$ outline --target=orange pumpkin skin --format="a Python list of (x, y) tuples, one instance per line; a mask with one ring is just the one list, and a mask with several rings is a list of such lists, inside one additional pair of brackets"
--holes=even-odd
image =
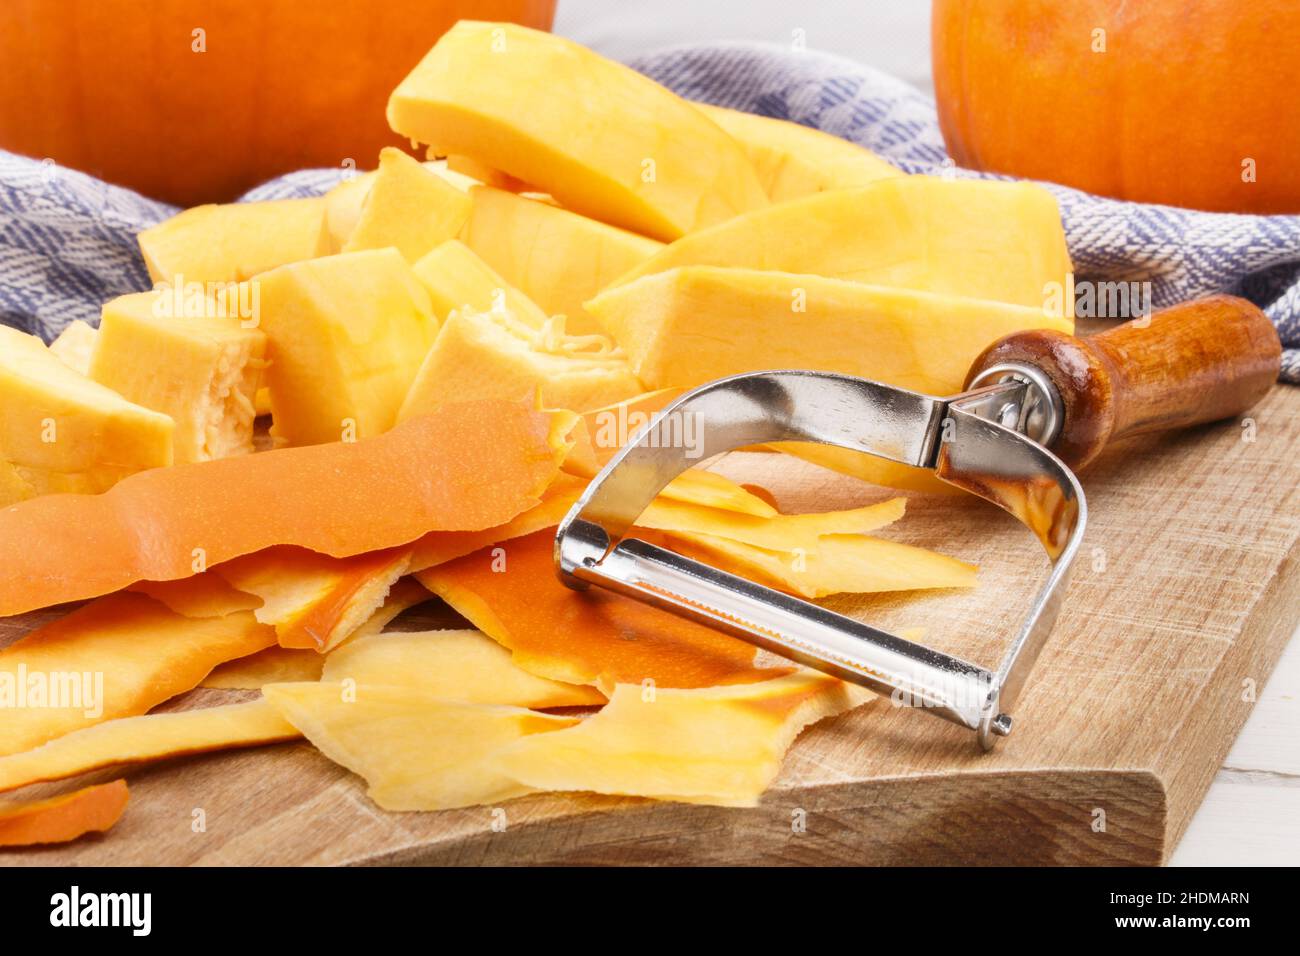
[(3, 0), (0, 7), (0, 140), (2, 148), (67, 165), (180, 205), (229, 201), (256, 184), (281, 173), (310, 166), (373, 166), (381, 147), (400, 143), (384, 121), (389, 93), (452, 24), (462, 18), (513, 21), (549, 29), (556, 0), (217, 0)]
[[(934, 0), (932, 12), (933, 70), (940, 121), (949, 152), (963, 166), (1058, 182), (1104, 196), (1217, 211), (1271, 213), (1300, 213), (1300, 113), (1294, 98), (1300, 83), (1300, 4), (1293, 0), (1068, 0)], [(1253, 159), (1255, 182), (1244, 181)], [(1103, 38), (1106, 52), (1093, 52)]]

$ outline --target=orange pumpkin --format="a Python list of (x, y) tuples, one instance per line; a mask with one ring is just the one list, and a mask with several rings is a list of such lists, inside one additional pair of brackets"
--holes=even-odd
[(934, 0), (932, 20), (933, 71), (941, 125), (950, 153), (959, 165), (1053, 181), (1117, 198), (1220, 211), (1267, 213), (1300, 213), (1300, 112), (1294, 102), (1300, 83), (1300, 4), (1292, 0), (1069, 0)]
[(312, 166), (339, 166), (351, 159), (359, 169), (372, 166), (381, 147), (399, 142), (385, 122), (385, 104), (393, 89), (452, 24), (462, 18), (513, 21), (548, 29), (556, 0), (277, 0), (273, 3), (239, 0), (3, 0), (0, 9), (0, 147), (77, 168), (183, 206), (232, 199), (255, 184), (289, 170)]

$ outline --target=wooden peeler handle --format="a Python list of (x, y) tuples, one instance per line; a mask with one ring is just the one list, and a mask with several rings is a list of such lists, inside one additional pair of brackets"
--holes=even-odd
[(1190, 426), (1239, 415), (1261, 399), (1279, 376), (1281, 345), (1275, 328), (1259, 308), (1242, 298), (1217, 294), (1165, 309), (1089, 337), (1079, 338), (1052, 330), (1032, 330), (1007, 336), (987, 348), (974, 363), (967, 382), (989, 367), (1009, 363), (1035, 366), (1052, 380), (1065, 407), (1063, 427), (1050, 449), (1075, 470), (1088, 466), (1111, 441), (1146, 432)]

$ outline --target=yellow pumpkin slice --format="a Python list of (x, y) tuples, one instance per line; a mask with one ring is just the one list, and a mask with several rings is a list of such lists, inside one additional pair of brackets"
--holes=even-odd
[(514, 663), (533, 674), (572, 684), (591, 684), (608, 693), (617, 683), (638, 683), (649, 680), (662, 687), (698, 687), (763, 680), (779, 672), (755, 665), (755, 647), (716, 630), (597, 588), (579, 594), (558, 581), (553, 562), (554, 530), (547, 529), (418, 573), (417, 578), (483, 632), (512, 651)]
[(1037, 308), (808, 275), (706, 266), (688, 266), (639, 278), (602, 293), (587, 305), (628, 353), (633, 370), (650, 387), (693, 386), (736, 373), (767, 369), (795, 368), (848, 373), (923, 392), (942, 395), (959, 392), (972, 362), (989, 344), (1012, 332), (1045, 327), (1070, 333), (1073, 324)]
[(307, 198), (193, 207), (140, 233), (137, 240), (152, 280), (176, 287), (189, 283), (238, 282), (283, 265), (328, 254), (330, 245), (325, 216), (326, 204), (322, 198)]
[(667, 500), (656, 500), (637, 520), (638, 526), (663, 531), (675, 536), (691, 537), (695, 535), (716, 536), (776, 552), (815, 552), (826, 535), (864, 534), (886, 526), (900, 519), (905, 512), (906, 498), (895, 498), (878, 504), (841, 511), (760, 517)]
[(326, 656), (313, 650), (287, 648), (276, 645), (242, 658), (219, 665), (201, 682), (200, 687), (231, 690), (257, 690), (267, 684), (291, 681), (305, 681), (320, 680)]
[(657, 238), (669, 239), (766, 204), (767, 198), (741, 147), (689, 104), (647, 78), (561, 37), (509, 24), (462, 21), (446, 33), (392, 94), (388, 106), (389, 125), (402, 135), (430, 145), (440, 155), (465, 155), (550, 193), (566, 208)]
[(369, 795), (382, 809), (393, 811), (428, 811), (500, 802), (526, 794), (530, 790), (492, 767), (493, 756), (505, 746), (527, 736), (573, 726), (575, 719), (537, 713), (526, 709), (442, 699), (409, 688), (321, 682), (268, 685), (262, 690), (267, 701), (329, 758), (366, 779)]
[(82, 375), (88, 375), (91, 357), (99, 330), (78, 319), (68, 324), (49, 346), (49, 350), (70, 368)]
[(192, 462), (249, 453), (253, 450), (254, 401), (266, 363), (266, 337), (261, 331), (227, 319), (205, 316), (172, 316), (162, 307), (170, 303), (166, 294), (156, 291), (117, 297), (104, 305), (97, 342), (89, 369), (90, 377), (131, 401), (169, 416), (176, 424), (173, 441), (175, 462)]
[(405, 573), (410, 559), (410, 548), (395, 548), (340, 559), (301, 548), (275, 547), (222, 564), (213, 570), (235, 588), (263, 599), (262, 605), (254, 612), (260, 622), (274, 626), (280, 647), (311, 649), (323, 653), (338, 645), (378, 609), (394, 583)]
[(398, 413), (398, 421), (425, 414), (451, 402), (482, 398), (524, 399), (535, 396), (543, 407), (584, 410), (644, 391), (625, 358), (605, 335), (572, 336), (565, 333), (564, 318), (552, 319), (536, 331), (515, 320), (503, 306), (484, 313), (461, 310), (452, 312), (425, 358)]
[(440, 320), (445, 320), (452, 310), (486, 312), (498, 307), (530, 328), (541, 329), (549, 316), (522, 292), (512, 286), (467, 246), (453, 238), (437, 246), (419, 260), (412, 269), (430, 296), (434, 313)]
[(670, 535), (682, 550), (736, 574), (809, 599), (845, 592), (857, 593), (975, 587), (977, 566), (929, 550), (860, 534), (829, 534), (818, 537), (815, 550), (771, 550), (717, 535), (691, 533)]
[(339, 557), (402, 545), (432, 531), (474, 531), (502, 524), (538, 503), (570, 449), (571, 416), (536, 411), (524, 404), (497, 402), (461, 403), (404, 424), (374, 439), (268, 452), (144, 472), (97, 496), (46, 496), (0, 511), (0, 574), (0, 616), (116, 591), (138, 581), (161, 581), (189, 577), (210, 566), (275, 545), (291, 544)]
[[(104, 491), (122, 478), (134, 472), (172, 464), (175, 424), (168, 416), (132, 402), (111, 389), (75, 371), (55, 355), (36, 337), (0, 324), (0, 445), (0, 459), (10, 465), (14, 489), (28, 488), (27, 497), (61, 491), (95, 493)], [(0, 506), (21, 499), (10, 494), (8, 501), (0, 497)]]
[(181, 616), (201, 618), (219, 617), (241, 611), (254, 611), (262, 605), (262, 598), (237, 590), (216, 572), (206, 572), (192, 577), (160, 582), (144, 581), (133, 584), (126, 590), (147, 595)]
[(124, 593), (106, 596), (33, 631), (0, 651), (0, 753), (9, 754), (39, 745), (55, 737), (114, 718), (142, 714), (163, 701), (195, 687), (215, 665), (259, 650), (274, 643), (274, 630), (256, 622), (251, 612), (239, 612), (217, 618), (197, 619), (180, 616), (154, 600), (141, 594)]
[(106, 767), (233, 748), (247, 747), (295, 739), (301, 734), (262, 699), (234, 705), (121, 718), (66, 734), (35, 749), (0, 757), (0, 792), (35, 783), (65, 778)]
[[(245, 657), (218, 665), (199, 686), (222, 689), (259, 689), (267, 683), (320, 680), (326, 657), (313, 649), (286, 648), (276, 645)], [(393, 586), (383, 603), (365, 622), (344, 639), (343, 643), (378, 634), (403, 611), (427, 600), (430, 596), (428, 591), (414, 579), (404, 578)]]
[(392, 248), (333, 255), (284, 267), (259, 277), (262, 316), (260, 327), (269, 338), (271, 363), (267, 377), (273, 420), (272, 433), (295, 445), (370, 437), (388, 430), (439, 328), (427, 294), (402, 256)]
[(510, 705), (537, 709), (604, 704), (606, 698), (593, 687), (559, 682), (533, 675), (512, 663), (510, 652), (477, 630), (441, 630), (382, 634), (353, 641), (329, 655), (321, 679), (331, 683), (349, 680), (358, 685), (396, 686), (424, 692), (430, 696), (486, 704)]
[(869, 692), (814, 671), (804, 669), (758, 683), (694, 689), (652, 688), (619, 683), (603, 710), (569, 729), (519, 740), (497, 755), (495, 764), (507, 775), (536, 790), (585, 791), (730, 806), (753, 806), (777, 775), (786, 752), (804, 726), (856, 707), (871, 697)]
[(348, 252), (395, 247), (409, 263), (414, 263), (437, 245), (456, 236), (470, 213), (470, 200), (466, 195), (400, 149), (388, 147), (381, 150), (378, 171), (365, 196), (360, 216), (341, 251)]
[(125, 781), (120, 779), (108, 783), (90, 786), (43, 800), (18, 803), (0, 802), (0, 846), (21, 846), (69, 842), (87, 833), (106, 831), (114, 825), (125, 810), (129, 795)]
[(858, 189), (821, 193), (768, 207), (684, 237), (630, 270), (617, 284), (683, 266), (710, 265), (827, 276), (864, 283), (1006, 302), (1042, 311), (1050, 283), (1064, 284), (1071, 266), (1056, 200), (1045, 188), (1032, 184), (913, 176), (882, 179)]
[(604, 332), (598, 321), (587, 313), (582, 304), (622, 275), (663, 248), (662, 243), (549, 204), (500, 189), (478, 187), (471, 190), (472, 209), (461, 236), (467, 246), (550, 315), (565, 315), (575, 333)]
[(744, 150), (769, 198), (777, 203), (824, 191), (859, 187), (879, 179), (903, 176), (903, 172), (865, 148), (836, 136), (793, 122), (696, 102), (696, 107), (737, 141)]

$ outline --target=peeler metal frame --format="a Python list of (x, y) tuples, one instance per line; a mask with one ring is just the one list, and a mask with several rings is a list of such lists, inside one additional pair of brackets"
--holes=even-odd
[[(1006, 364), (987, 368), (964, 394), (939, 398), (844, 375), (805, 371), (768, 371), (731, 376), (695, 389), (665, 408), (601, 470), (558, 528), (554, 555), (561, 581), (578, 590), (593, 583), (719, 628), (775, 653), (861, 685), (975, 731), (985, 751), (1012, 729), (1011, 709), (1052, 628), (1086, 524), (1086, 499), (1075, 475), (1047, 449), (1062, 425), (1061, 399), (1048, 377), (1032, 365)], [(642, 512), (676, 475), (726, 451), (776, 441), (809, 441), (837, 446), (932, 470), (938, 478), (992, 502), (1018, 518), (1035, 533), (1052, 563), (1048, 576), (1000, 663), (992, 670), (870, 626), (627, 535)], [(682, 442), (682, 423), (689, 418), (702, 425), (699, 444)]]

